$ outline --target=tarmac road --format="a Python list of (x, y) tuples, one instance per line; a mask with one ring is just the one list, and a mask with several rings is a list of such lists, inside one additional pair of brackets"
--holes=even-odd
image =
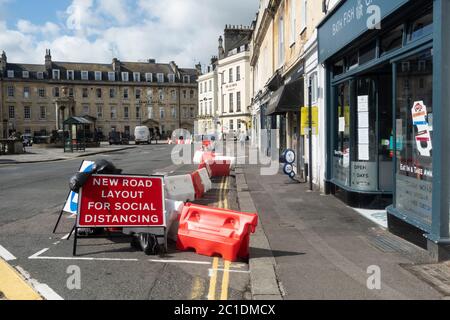
[[(129, 239), (80, 239), (78, 248), (79, 256), (72, 257), (72, 241), (64, 240), (74, 223), (74, 217), (64, 215), (56, 235), (51, 234), (53, 227), (68, 193), (68, 178), (76, 172), (83, 158), (73, 160), (45, 163), (10, 165), (0, 165), (0, 255), (11, 255), (9, 263), (32, 280), (34, 286), (40, 289), (40, 294), (49, 299), (137, 299), (141, 300), (190, 299), (244, 299), (248, 297), (249, 281), (248, 265), (244, 262), (229, 264), (218, 258), (204, 257), (191, 252), (176, 252), (173, 242), (170, 246), (168, 255), (149, 257), (131, 248)], [(190, 172), (195, 166), (174, 166), (170, 159), (172, 146), (162, 145), (152, 145), (105, 155), (89, 157), (87, 161), (102, 158), (110, 160), (126, 174), (168, 174)], [(215, 184), (217, 196), (224, 195), (232, 207), (235, 202), (233, 192), (221, 192), (229, 189), (233, 182), (234, 181), (220, 181)], [(80, 274), (80, 289), (74, 276)]]

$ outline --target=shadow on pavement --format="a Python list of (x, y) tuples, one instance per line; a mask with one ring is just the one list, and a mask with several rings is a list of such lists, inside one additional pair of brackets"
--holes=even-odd
[(273, 257), (278, 258), (283, 257), (298, 256), (302, 256), (307, 254), (305, 253), (299, 252), (281, 251), (264, 249), (256, 248), (251, 248), (251, 253), (252, 259), (257, 258), (269, 258), (273, 256)]

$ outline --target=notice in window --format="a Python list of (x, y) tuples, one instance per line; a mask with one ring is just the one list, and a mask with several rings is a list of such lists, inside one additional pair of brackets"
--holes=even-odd
[(367, 95), (363, 95), (365, 96), (358, 96), (358, 113), (361, 112), (369, 112), (369, 96)]
[(359, 144), (358, 147), (358, 153), (359, 157), (358, 157), (360, 161), (369, 161), (370, 159), (369, 148), (369, 144)]
[(358, 113), (358, 128), (369, 128), (369, 113), (367, 112), (362, 112)]
[(345, 132), (346, 123), (345, 121), (345, 117), (340, 117), (339, 120), (339, 132)]
[(367, 128), (358, 129), (358, 143), (361, 144), (369, 144), (369, 129)]

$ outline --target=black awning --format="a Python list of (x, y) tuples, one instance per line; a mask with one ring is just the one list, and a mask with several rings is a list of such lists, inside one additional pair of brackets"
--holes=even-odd
[(268, 104), (266, 115), (280, 114), (288, 112), (300, 112), (300, 108), (304, 105), (304, 78), (300, 78), (295, 81), (293, 81), (283, 86), (276, 91), (271, 98)]
[(279, 69), (272, 76), (269, 80), (267, 84), (267, 88), (271, 91), (275, 91), (279, 89), (283, 84), (284, 80)]

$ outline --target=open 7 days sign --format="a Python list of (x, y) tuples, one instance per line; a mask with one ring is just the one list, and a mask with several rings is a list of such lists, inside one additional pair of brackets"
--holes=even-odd
[(163, 178), (155, 177), (121, 176), (105, 175), (92, 175), (80, 191), (80, 197), (78, 209), (77, 227), (166, 227), (165, 215)]

